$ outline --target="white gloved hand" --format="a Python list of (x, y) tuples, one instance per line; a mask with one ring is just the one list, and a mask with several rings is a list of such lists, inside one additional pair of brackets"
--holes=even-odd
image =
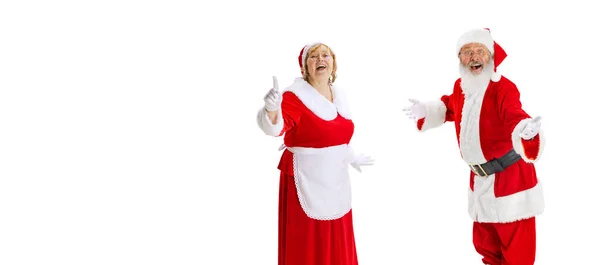
[(519, 136), (525, 140), (529, 140), (533, 138), (539, 133), (541, 126), (541, 116), (538, 116), (533, 119), (527, 123), (527, 124), (521, 132)]
[(415, 120), (418, 120), (425, 117), (426, 113), (426, 107), (424, 103), (422, 103), (415, 99), (409, 99), (410, 102), (413, 103), (412, 105), (404, 108), (403, 110), (408, 117)]
[(361, 166), (367, 166), (372, 165), (374, 164), (374, 160), (369, 156), (367, 156), (363, 154), (358, 154), (360, 155), (355, 155), (350, 163), (352, 167), (354, 167), (357, 171), (362, 173)]
[(374, 161), (370, 156), (366, 156), (362, 153), (357, 155), (351, 145), (348, 145), (349, 164), (353, 167), (359, 172), (363, 172), (362, 171), (360, 167), (363, 166), (373, 165)]
[(282, 96), (279, 90), (277, 78), (273, 75), (273, 88), (269, 90), (269, 92), (265, 95), (264, 99), (265, 105), (265, 109), (268, 111), (276, 111), (280, 109), (282, 101)]

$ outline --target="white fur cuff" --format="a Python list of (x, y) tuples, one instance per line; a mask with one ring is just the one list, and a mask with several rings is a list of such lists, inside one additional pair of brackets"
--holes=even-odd
[(511, 135), (513, 147), (518, 154), (528, 163), (533, 163), (539, 160), (543, 151), (545, 143), (545, 139), (543, 130), (540, 130), (537, 136), (530, 140), (525, 140), (520, 137), (521, 132), (532, 119), (528, 118), (520, 121), (515, 127)]
[(429, 129), (435, 128), (443, 125), (446, 119), (446, 113), (447, 109), (445, 105), (441, 100), (436, 100), (438, 101), (433, 101), (425, 103), (426, 107), (426, 114), (423, 125), (418, 129), (421, 131), (425, 131)]
[(267, 112), (265, 108), (261, 108), (258, 112), (257, 117), (257, 122), (259, 127), (266, 135), (275, 136), (279, 136), (281, 133), (284, 124), (282, 115), (281, 108), (278, 110), (276, 123), (272, 124), (268, 116), (267, 117)]

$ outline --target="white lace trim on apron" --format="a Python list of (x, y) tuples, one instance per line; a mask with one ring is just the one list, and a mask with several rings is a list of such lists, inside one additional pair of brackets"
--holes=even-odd
[(349, 162), (351, 157), (348, 145), (347, 144), (322, 148), (287, 147), (288, 150), (293, 153), (294, 178), (298, 196), (301, 206), (304, 211), (310, 218), (320, 220), (332, 220), (340, 218), (350, 211), (351, 207), (351, 185), (349, 173)]

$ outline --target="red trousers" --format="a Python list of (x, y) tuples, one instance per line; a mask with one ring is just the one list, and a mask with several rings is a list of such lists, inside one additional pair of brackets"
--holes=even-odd
[(473, 231), (473, 241), (476, 251), (483, 256), (482, 260), (484, 264), (497, 265), (534, 265), (536, 248), (536, 238), (535, 217), (509, 223), (482, 223), (474, 222)]

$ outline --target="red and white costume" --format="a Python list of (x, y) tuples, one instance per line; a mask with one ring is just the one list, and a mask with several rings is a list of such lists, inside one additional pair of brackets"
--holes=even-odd
[(258, 112), (258, 125), (267, 135), (276, 136), (284, 135), (284, 143), (287, 147), (282, 155), (278, 168), (280, 169), (279, 223), (279, 265), (293, 265), (317, 264), (322, 265), (358, 265), (354, 239), (351, 205), (351, 190), (349, 174), (349, 164), (353, 156), (353, 152), (349, 145), (354, 129), (346, 99), (341, 89), (332, 85), (333, 103), (327, 99), (302, 78), (297, 78), (293, 84), (284, 90), (282, 103), (275, 124), (271, 123), (264, 109)]
[[(461, 79), (456, 80), (452, 94), (443, 96), (438, 100), (426, 103), (426, 116), (416, 122), (420, 132), (440, 126), (446, 122), (454, 122), (458, 142), (462, 158), (467, 165), (482, 164), (493, 159), (501, 157), (513, 148), (523, 158), (502, 171), (482, 178), (470, 171), (468, 195), (468, 212), (474, 221), (473, 240), (476, 250), (483, 255), (483, 262), (487, 264), (533, 264), (535, 256), (535, 217), (544, 211), (544, 198), (541, 184), (537, 177), (533, 162), (538, 161), (544, 146), (543, 131), (530, 140), (524, 140), (519, 135), (531, 118), (522, 108), (519, 91), (516, 85), (507, 78), (494, 73), (488, 85), (472, 93), (465, 93), (461, 86)], [(487, 30), (475, 30), (464, 35), (459, 41), (458, 50), (466, 43), (477, 42), (485, 44), (494, 55), (495, 67), (503, 60), (506, 54), (491, 38)]]

